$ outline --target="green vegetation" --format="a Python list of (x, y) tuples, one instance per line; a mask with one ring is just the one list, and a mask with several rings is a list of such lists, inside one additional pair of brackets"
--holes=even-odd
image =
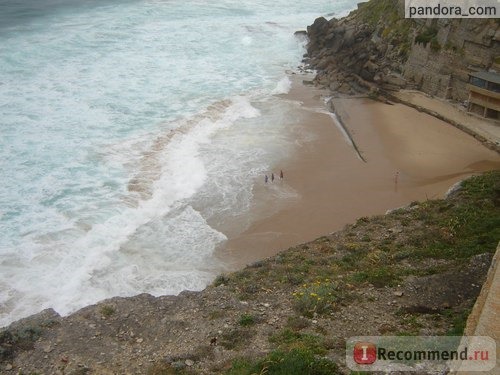
[(422, 44), (424, 45), (424, 47), (434, 38), (437, 36), (438, 30), (437, 28), (431, 27), (425, 27), (415, 38), (415, 43)]
[(382, 19), (385, 20), (391, 24), (394, 24), (402, 18), (404, 18), (404, 15), (400, 14), (398, 10), (398, 0), (372, 0), (362, 5), (359, 9), (358, 14), (363, 20), (365, 22), (375, 27)]
[(403, 62), (407, 59), (410, 51), (412, 31), (415, 26), (414, 20), (404, 18), (404, 10), (399, 5), (397, 0), (372, 0), (359, 7), (358, 15), (362, 20), (373, 28), (378, 28), (383, 21), (383, 27), (379, 29), (381, 32), (379, 36), (386, 40), (395, 47), (397, 54)]
[(100, 311), (103, 317), (108, 318), (112, 316), (115, 312), (115, 308), (113, 306), (107, 305), (105, 305), (101, 307)]
[(481, 177), (474, 177), (463, 182), (463, 187), (457, 195), (457, 199), (453, 199), (453, 204), (443, 200), (426, 202), (420, 206), (418, 211), (413, 213), (413, 217), (418, 217), (425, 223), (426, 227), (412, 233), (409, 237), (407, 248), (409, 256), (419, 258), (451, 259), (466, 260), (472, 256), (486, 252), (494, 252), (500, 236), (500, 212), (499, 208), (500, 182), (500, 172), (490, 172)]
[(424, 48), (425, 47), (430, 43), (430, 47), (432, 51), (436, 52), (440, 50), (441, 46), (438, 41), (437, 38), (438, 29), (434, 27), (425, 27), (424, 29), (420, 31), (420, 32), (415, 38), (415, 43), (419, 44), (423, 44)]
[(358, 283), (367, 282), (375, 286), (380, 288), (386, 286), (392, 286), (396, 284), (400, 279), (398, 272), (389, 267), (381, 267), (379, 268), (369, 269), (355, 273), (352, 277), (352, 281)]
[(42, 332), (42, 327), (24, 327), (17, 330), (6, 330), (0, 331), (0, 362), (12, 359), (16, 350), (28, 350), (32, 349), (35, 342), (40, 336)]
[(229, 283), (229, 277), (225, 275), (218, 275), (212, 284), (216, 287), (221, 285), (225, 285)]
[(260, 361), (256, 362), (249, 360), (240, 359), (233, 362), (231, 369), (226, 372), (227, 375), (248, 375), (257, 374), (280, 375), (335, 375), (340, 373), (334, 363), (328, 359), (315, 356), (313, 352), (305, 349), (293, 349), (289, 351), (283, 351), (279, 350), (271, 352), (266, 358)]
[(442, 314), (444, 315), (452, 321), (452, 327), (448, 330), (447, 335), (452, 336), (459, 336), (463, 335), (468, 317), (472, 309), (466, 309), (462, 311), (457, 313), (451, 309), (445, 310)]
[(306, 333), (300, 333), (287, 328), (280, 332), (270, 337), (269, 341), (277, 346), (279, 350), (284, 350), (289, 351), (293, 349), (306, 349), (318, 355), (322, 355), (326, 354), (326, 348), (325, 350), (324, 340), (318, 336)]
[(302, 316), (312, 317), (314, 313), (323, 314), (333, 310), (340, 297), (340, 292), (337, 284), (336, 284), (327, 278), (322, 280), (317, 280), (309, 284), (304, 284), (296, 290), (293, 294), (295, 300), (294, 303), (294, 307)]
[(249, 314), (242, 314), (239, 320), (239, 324), (242, 326), (250, 326), (255, 324), (256, 322), (256, 320), (254, 316)]

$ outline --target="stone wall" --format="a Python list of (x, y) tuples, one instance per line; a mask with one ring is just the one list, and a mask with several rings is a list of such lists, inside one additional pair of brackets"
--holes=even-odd
[(436, 37), (439, 46), (438, 50), (432, 50), (430, 42), (426, 46), (414, 42), (412, 46), (411, 51), (403, 69), (405, 78), (414, 83), (417, 88), (429, 94), (444, 98), (449, 98), (460, 101), (466, 100), (468, 96), (466, 85), (468, 78), (468, 73), (475, 71), (485, 71), (495, 68), (495, 59), (500, 56), (500, 32), (498, 22), (488, 19), (469, 19), (465, 20), (428, 20), (423, 27), (428, 28), (435, 27), (438, 31)]

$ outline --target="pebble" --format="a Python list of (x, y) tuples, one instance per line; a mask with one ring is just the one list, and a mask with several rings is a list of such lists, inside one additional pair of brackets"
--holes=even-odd
[(5, 368), (7, 372), (8, 371), (9, 371), (13, 369), (13, 365), (11, 364), (7, 364)]
[(271, 307), (270, 306), (270, 304), (268, 303), (264, 303), (263, 306), (267, 308)]
[(185, 362), (186, 366), (190, 367), (194, 365), (194, 361), (189, 359), (188, 358)]
[(392, 294), (394, 294), (394, 296), (401, 297), (403, 296), (403, 291), (396, 291)]
[(317, 324), (318, 323), (317, 320), (312, 320), (312, 321), (313, 324)]
[(49, 353), (53, 350), (51, 346), (49, 345), (45, 347), (44, 347), (43, 351), (45, 352), (43, 353)]
[(145, 340), (143, 338), (139, 338), (135, 341), (138, 343), (141, 343)]

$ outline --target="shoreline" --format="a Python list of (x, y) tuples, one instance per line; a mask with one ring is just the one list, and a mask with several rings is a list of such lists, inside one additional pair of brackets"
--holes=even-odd
[[(359, 149), (361, 158), (339, 129), (323, 99), (329, 95), (329, 91), (305, 86), (302, 82), (304, 75), (292, 75), (292, 90), (282, 98), (301, 103), (299, 126), (294, 131), (303, 138), (296, 149), (283, 164), (275, 167), (275, 176), (282, 169), (285, 175), (284, 180), (267, 185), (260, 181), (255, 182), (253, 207), (262, 206), (249, 213), (252, 217), (250, 226), (241, 233), (228, 237), (227, 241), (215, 251), (215, 257), (219, 259), (232, 271), (274, 255), (292, 246), (310, 241), (338, 230), (360, 217), (383, 214), (392, 209), (407, 205), (414, 201), (442, 198), (451, 186), (467, 177), (493, 169), (500, 169), (500, 158), (497, 153), (487, 148), (478, 140), (450, 124), (403, 104), (388, 105), (374, 100), (351, 97), (332, 99), (336, 113)], [(295, 192), (295, 198), (283, 200), (277, 204), (272, 200), (284, 189)], [(266, 203), (274, 207), (263, 207)]]
[[(330, 91), (304, 85), (301, 80), (307, 76), (295, 73), (291, 78), (293, 82), (291, 92), (279, 96), (286, 100), (302, 103), (298, 111), (301, 115), (300, 123), (293, 131), (297, 134), (303, 136), (297, 149), (278, 166), (274, 167), (276, 179), (274, 183), (266, 185), (260, 180), (254, 183), (253, 210), (247, 215), (242, 215), (229, 231), (228, 240), (215, 250), (213, 257), (219, 264), (218, 273), (235, 272), (250, 264), (266, 259), (294, 246), (313, 241), (341, 230), (361, 217), (383, 215), (387, 212), (408, 205), (414, 201), (442, 198), (453, 185), (473, 175), (494, 169), (500, 169), (500, 156), (475, 138), (452, 125), (404, 104), (389, 105), (378, 101), (356, 97), (332, 98), (336, 112), (329, 111), (324, 99)], [(439, 137), (432, 140), (427, 151), (432, 150), (440, 142), (452, 135), (458, 137), (452, 141), (453, 153), (440, 165), (433, 165), (437, 156), (430, 152), (419, 152), (414, 148), (429, 141), (427, 132), (415, 142), (410, 142), (405, 146), (395, 141), (414, 136), (411, 128), (398, 129), (397, 122), (404, 122), (408, 118), (426, 126), (426, 132), (433, 129)], [(367, 160), (362, 160), (332, 116), (336, 114)], [(453, 155), (458, 155), (465, 150), (473, 153), (459, 161), (453, 161)], [(412, 152), (404, 158), (400, 158), (407, 145)], [(397, 188), (394, 183), (395, 172), (400, 172)], [(285, 172), (284, 181), (279, 180), (280, 168)], [(420, 170), (423, 165), (429, 168), (428, 174)], [(480, 156), (491, 157), (492, 160), (479, 160)], [(7, 327), (29, 317), (12, 321)], [(454, 172), (447, 169), (451, 166), (456, 168)], [(239, 231), (233, 227), (246, 229)], [(366, 127), (367, 122), (373, 126)]]

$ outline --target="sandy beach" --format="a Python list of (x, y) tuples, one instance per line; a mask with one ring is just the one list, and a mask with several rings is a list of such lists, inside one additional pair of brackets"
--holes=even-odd
[(291, 246), (306, 242), (335, 231), (363, 216), (383, 214), (388, 210), (406, 205), (413, 201), (441, 198), (453, 184), (473, 174), (500, 168), (500, 156), (482, 145), (479, 141), (450, 125), (433, 117), (401, 104), (390, 105), (363, 98), (334, 98), (335, 109), (352, 136), (364, 160), (360, 158), (325, 107), (324, 98), (327, 92), (302, 85), (302, 76), (295, 76), (291, 92), (284, 99), (301, 102), (297, 115), (301, 121), (293, 131), (297, 134), (297, 146), (295, 152), (281, 165), (276, 165), (272, 172), (277, 176), (282, 169), (284, 173), (284, 179), (265, 184), (263, 179), (255, 182), (253, 207), (250, 213), (251, 225), (241, 233), (231, 233), (216, 255), (226, 263), (229, 269), (236, 269), (254, 261), (268, 257)]

